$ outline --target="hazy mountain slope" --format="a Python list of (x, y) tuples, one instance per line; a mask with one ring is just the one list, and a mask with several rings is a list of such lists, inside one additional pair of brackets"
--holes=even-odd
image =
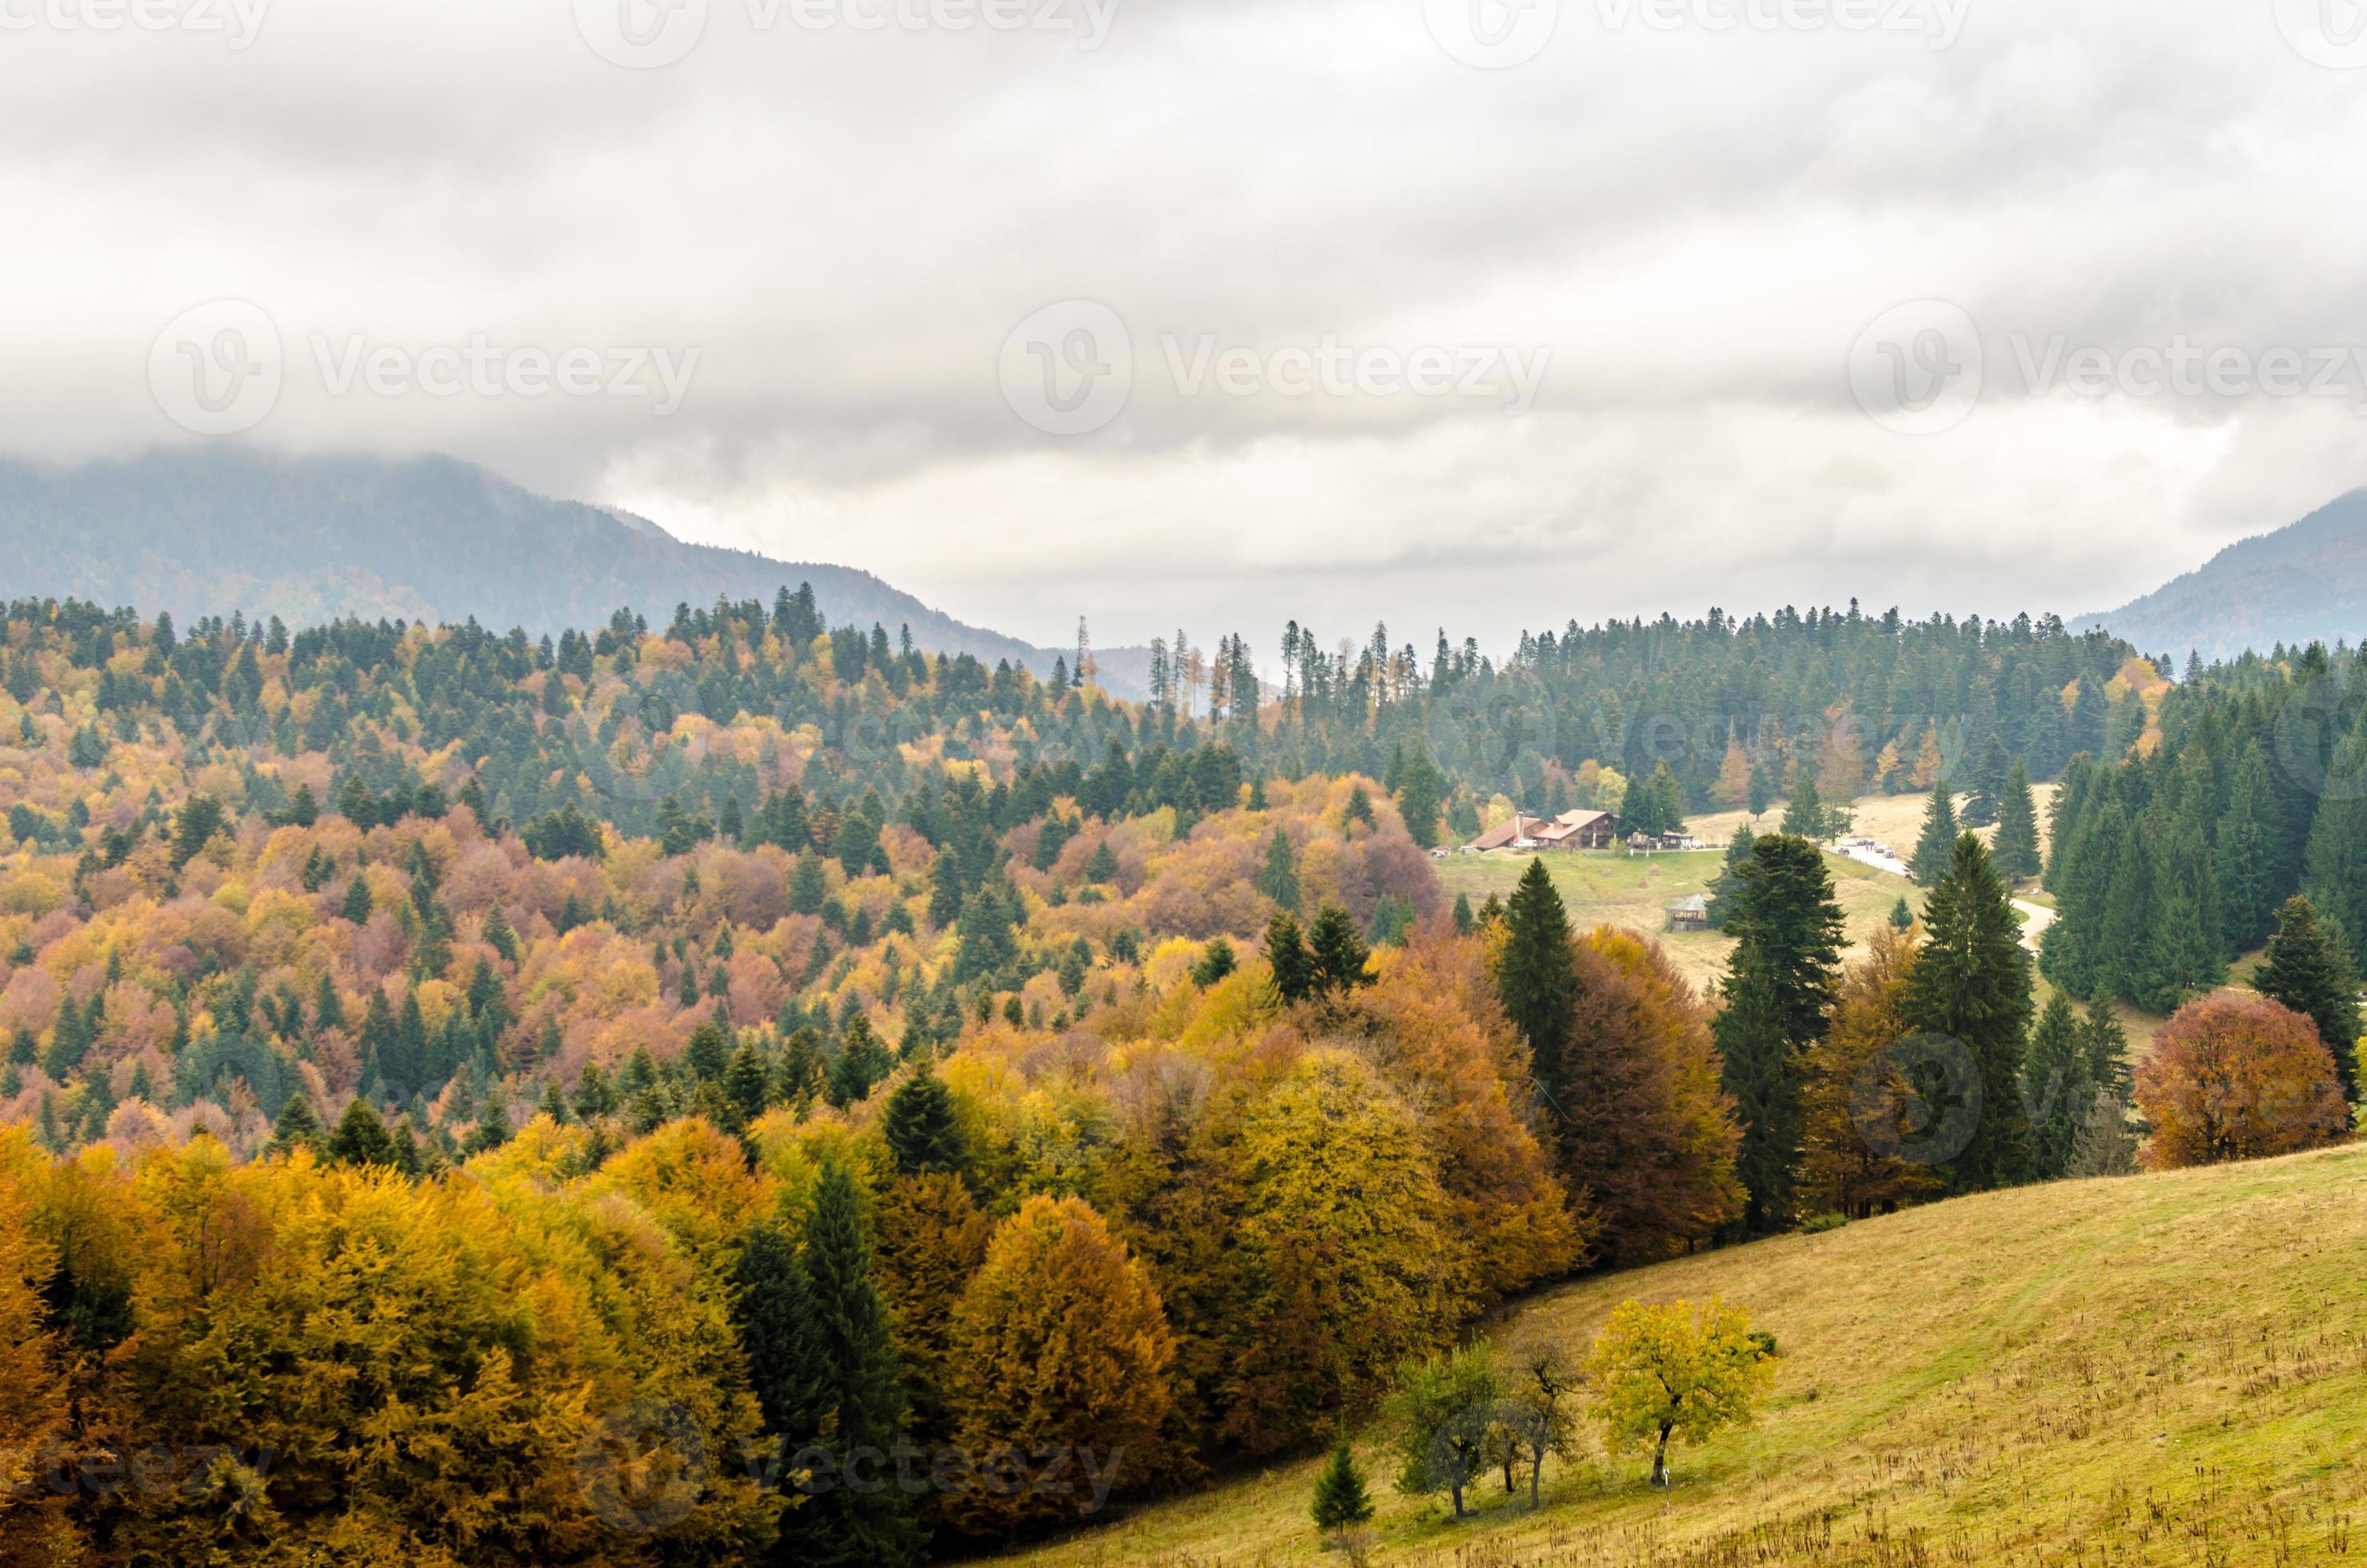
[(2202, 567), (2118, 609), (2083, 619), (2078, 629), (2103, 626), (2147, 651), (2180, 657), (2191, 647), (2209, 658), (2231, 656), (2251, 647), (2264, 653), (2280, 641), (2290, 646), (2346, 639), (2355, 644), (2367, 635), (2367, 489), (2352, 492), (2289, 527), (2230, 545)]
[(909, 626), (923, 648), (1020, 660), (1048, 675), (1056, 653), (953, 619), (866, 572), (682, 542), (646, 519), (533, 494), (478, 467), (447, 458), (285, 458), (226, 449), (156, 451), (128, 460), (61, 468), (0, 461), (0, 593), (70, 596), (187, 617), (241, 609), (301, 625), (347, 614), (456, 621), (470, 616), (498, 630), (519, 624), (535, 632), (595, 625), (627, 604), (662, 626), (677, 602), (711, 603), (718, 595), (770, 601), (777, 587), (810, 581), (830, 622)]

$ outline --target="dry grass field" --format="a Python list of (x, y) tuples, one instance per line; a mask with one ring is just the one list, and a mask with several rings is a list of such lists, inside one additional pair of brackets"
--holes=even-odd
[[(1957, 1565), (2203, 1568), (2337, 1563), (2367, 1557), (2367, 1146), (2257, 1164), (2030, 1188), (1954, 1200), (1816, 1235), (1797, 1235), (1566, 1286), (1530, 1301), (1491, 1330), (1501, 1345), (1583, 1346), (1615, 1303), (1722, 1296), (1777, 1336), (1784, 1358), (1776, 1392), (1758, 1426), (1679, 1454), (1671, 1490), (1653, 1492), (1641, 1461), (1592, 1451), (1548, 1474), (1541, 1511), (1495, 1491), (1474, 1521), (1448, 1523), (1443, 1504), (1397, 1495), (1377, 1431), (1359, 1435), (1379, 1507), (1373, 1561), (1471, 1568), (1566, 1564), (1587, 1568), (1954, 1568)], [(1046, 1568), (1235, 1568), (1329, 1561), (1305, 1515), (1318, 1462), (1308, 1459), (1152, 1507), (1068, 1540), (1002, 1559)]]

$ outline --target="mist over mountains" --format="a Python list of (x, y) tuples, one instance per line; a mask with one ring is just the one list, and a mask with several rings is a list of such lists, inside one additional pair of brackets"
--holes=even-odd
[[(662, 626), (678, 602), (710, 605), (718, 596), (769, 602), (778, 587), (810, 582), (830, 623), (909, 627), (923, 649), (1020, 662), (1047, 676), (1059, 652), (957, 620), (865, 571), (685, 542), (631, 513), (536, 494), (481, 468), (449, 458), (293, 457), (214, 448), (153, 451), (131, 459), (62, 467), (0, 460), (0, 558), (6, 560), (5, 593), (78, 597), (187, 619), (239, 610), (299, 625), (348, 616), (522, 626), (536, 633), (598, 624), (623, 605)], [(1141, 660), (1116, 649), (1102, 665), (1102, 681), (1116, 695), (1139, 696)]]

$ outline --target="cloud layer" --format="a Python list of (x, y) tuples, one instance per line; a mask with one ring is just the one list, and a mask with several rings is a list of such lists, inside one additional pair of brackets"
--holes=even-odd
[[(1285, 617), (1360, 640), (1376, 618), (1425, 645), (1437, 623), (1500, 648), (1520, 629), (1604, 616), (1845, 599), (1980, 613), (2107, 608), (2367, 478), (2367, 362), (2309, 392), (2142, 392), (2123, 375), (2133, 350), (2324, 357), (2366, 344), (2367, 74), (2314, 63), (2313, 6), (2250, 0), (423, 0), (408, 6), (301, 0), (0, 0), (0, 205), (12, 232), (0, 255), (0, 448), (60, 460), (181, 438), (150, 378), (159, 329), (204, 301), (251, 301), (274, 326), (283, 379), (267, 415), (235, 438), (299, 449), (454, 451), (542, 489), (631, 506), (693, 538), (869, 568), (965, 618), (1056, 642), (1088, 613), (1102, 642), (1239, 631), (1269, 653)], [(1935, 299), (1973, 323), (1983, 373), (1967, 418), (1918, 437), (1866, 414), (1852, 356), (1914, 380), (1964, 365), (1965, 343), (1861, 340), (1894, 306)], [(1058, 396), (1116, 351), (1102, 338), (1012, 342), (1024, 320), (1082, 300), (1120, 321), (1132, 370), (1122, 406), (1084, 435), (1047, 435), (1014, 363)], [(438, 395), (421, 370), (475, 348), (503, 366), (589, 351), (603, 369), (568, 392), (498, 376)], [(681, 408), (619, 393), (621, 358), (648, 348), (698, 355)], [(612, 64), (593, 45), (697, 22), (695, 45), (663, 69)], [(1523, 406), (1468, 372), (1486, 357), (1543, 370)], [(1531, 57), (1507, 69), (1462, 62), (1499, 35)], [(1405, 384), (1427, 350), (1455, 366), (1447, 391)], [(2097, 389), (2066, 373), (2080, 349), (2113, 366)]]

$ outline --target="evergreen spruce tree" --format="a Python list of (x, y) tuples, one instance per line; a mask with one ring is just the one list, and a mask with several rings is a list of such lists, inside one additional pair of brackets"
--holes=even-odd
[(1818, 792), (1812, 769), (1804, 762), (1795, 766), (1793, 774), (1790, 796), (1781, 827), (1782, 834), (1819, 844), (1829, 837), (1829, 820)]
[(1992, 733), (1974, 763), (1966, 803), (1961, 818), (1962, 826), (1971, 827), (1988, 826), (2000, 822), (2002, 801), (2008, 779), (2008, 755), (2001, 737)]
[(2030, 1036), (2021, 1074), (2023, 1108), (2031, 1127), (2030, 1174), (2040, 1181), (2057, 1179), (2067, 1173), (2079, 1136), (2094, 1109), (2097, 1087), (2090, 1077), (2084, 1028), (2064, 992), (2056, 991)]
[(793, 914), (811, 915), (820, 914), (827, 896), (827, 886), (820, 857), (810, 847), (799, 855), (793, 869), (788, 891), (788, 906)]
[(1295, 1004), (1307, 998), (1314, 989), (1313, 960), (1306, 947), (1298, 921), (1291, 913), (1279, 911), (1269, 923), (1266, 937), (1266, 953), (1277, 992), (1285, 1004)]
[(1346, 910), (1335, 904), (1324, 903), (1308, 933), (1308, 944), (1317, 989), (1325, 994), (1352, 990), (1373, 982), (1366, 967), (1371, 954)]
[(1712, 929), (1724, 929), (1740, 891), (1739, 868), (1750, 858), (1757, 837), (1747, 823), (1738, 826), (1732, 837), (1722, 862), (1720, 874), (1712, 883), (1710, 890), (1709, 923)]
[[(2350, 789), (2328, 792), (2319, 803), (2309, 831), (2300, 892), (2308, 898), (2320, 919), (2336, 928), (2349, 944), (2367, 937), (2367, 792)], [(2344, 780), (2367, 779), (2367, 734), (2353, 734), (2338, 746), (2327, 778)]]
[(2113, 1096), (2124, 1108), (2130, 1102), (2133, 1085), (2125, 1030), (2107, 1000), (2100, 997), (2087, 1006), (2083, 1020), (2082, 1045), (2088, 1077), (2100, 1092)]
[[(832, 1371), (827, 1364), (812, 1289), (800, 1253), (778, 1229), (761, 1221), (751, 1226), (733, 1276), (733, 1319), (766, 1432), (785, 1473), (797, 1453), (820, 1437), (833, 1407)], [(819, 1560), (818, 1549), (830, 1549), (822, 1512), (804, 1499), (782, 1515), (780, 1534), (766, 1561), (782, 1567)]]
[(1466, 937), (1473, 935), (1477, 928), (1477, 919), (1467, 892), (1458, 892), (1452, 912), (1452, 918), (1457, 934)]
[(357, 871), (349, 881), (340, 910), (343, 918), (358, 926), (367, 923), (372, 911), (372, 897), (367, 880)]
[(1564, 1088), (1560, 1074), (1576, 1012), (1578, 980), (1566, 907), (1540, 858), (1534, 858), (1505, 908), (1506, 936), (1498, 969), (1498, 988), (1507, 1016), (1530, 1046), (1533, 1077), (1557, 1109)]
[(275, 1120), (273, 1135), (267, 1146), (270, 1152), (283, 1156), (292, 1153), (297, 1148), (308, 1148), (318, 1153), (326, 1141), (323, 1125), (308, 1094), (300, 1089), (289, 1095)]
[(1903, 931), (1909, 929), (1914, 924), (1915, 916), (1907, 898), (1902, 894), (1897, 901), (1889, 916), (1889, 924), (1894, 929)]
[(1344, 1430), (1337, 1438), (1328, 1464), (1318, 1478), (1310, 1512), (1314, 1524), (1327, 1535), (1336, 1537), (1372, 1519), (1376, 1509)]
[(2037, 878), (2043, 869), (2034, 798), (2029, 774), (2022, 759), (2016, 756), (2009, 771), (1999, 802), (1999, 829), (1992, 852), (2001, 874), (2014, 883)]
[(328, 1156), (339, 1164), (360, 1166), (390, 1166), (396, 1164), (396, 1149), (379, 1116), (367, 1099), (357, 1096), (348, 1103), (326, 1145)]
[(1922, 921), (1927, 938), (1919, 952), (1901, 1010), (1909, 1030), (1954, 1042), (1970, 1052), (1980, 1102), (1967, 1141), (1944, 1173), (1960, 1192), (1994, 1187), (2019, 1180), (2026, 1166), (2028, 1127), (2020, 1101), (2019, 1080), (2032, 1009), (2031, 967), (2007, 890), (1978, 838), (1969, 833), (1959, 835), (1950, 869), (1928, 899)]
[(2271, 820), (2274, 810), (2265, 753), (2257, 740), (2246, 744), (2236, 764), (2226, 808), (2218, 824), (2214, 843), (2214, 864), (2223, 931), (2230, 956), (2251, 950), (2267, 937), (2274, 915), (2276, 869), (2270, 844)]
[(2333, 1057), (2347, 1096), (2354, 1106), (2361, 1101), (2357, 1050), (2361, 1029), (2358, 976), (2352, 960), (2339, 935), (2321, 926), (2310, 900), (2298, 895), (2287, 901), (2280, 914), (2279, 926), (2254, 976), (2253, 986), (2262, 995), (2310, 1018)]
[(968, 1149), (950, 1092), (932, 1070), (925, 1055), (912, 1074), (889, 1096), (882, 1119), (882, 1130), (900, 1173), (907, 1175), (963, 1174), (968, 1168)]
[(1283, 911), (1297, 914), (1301, 897), (1295, 854), (1286, 834), (1277, 826), (1268, 844), (1265, 863), (1257, 879), (1257, 890), (1274, 902)]
[[(890, 1453), (905, 1417), (908, 1398), (889, 1314), (873, 1275), (873, 1246), (856, 1186), (844, 1167), (832, 1163), (824, 1167), (813, 1201), (803, 1256), (810, 1288), (826, 1406), (835, 1416), (832, 1431), (822, 1440), (840, 1459), (863, 1448)], [(921, 1562), (924, 1536), (909, 1496), (893, 1484), (865, 1491), (843, 1485), (809, 1498), (792, 1516), (813, 1515), (796, 1522), (806, 1549), (795, 1561), (822, 1568), (900, 1568)]]
[(731, 1050), (731, 1041), (724, 1029), (712, 1021), (706, 1021), (694, 1028), (684, 1050), (683, 1064), (696, 1079), (702, 1081), (719, 1081), (729, 1064)]
[(764, 1116), (769, 1099), (770, 1075), (764, 1060), (753, 1045), (743, 1041), (734, 1050), (722, 1078), (723, 1094), (742, 1128)]
[(1949, 866), (1958, 831), (1951, 787), (1944, 779), (1935, 782), (1928, 802), (1920, 835), (1909, 862), (1909, 878), (1916, 885), (1927, 888), (1934, 886)]
[(1843, 924), (1829, 871), (1815, 842), (1788, 833), (1761, 838), (1738, 873), (1743, 886), (1725, 928), (1738, 940), (1722, 991), (1724, 1005), (1715, 1022), (1725, 1090), (1736, 1099), (1744, 1128), (1736, 1170), (1746, 1189), (1745, 1229), (1763, 1234), (1788, 1223), (1792, 1214), (1794, 1176), (1800, 1151), (1799, 1070), (1801, 1054), (1822, 1035), (1837, 983)]

